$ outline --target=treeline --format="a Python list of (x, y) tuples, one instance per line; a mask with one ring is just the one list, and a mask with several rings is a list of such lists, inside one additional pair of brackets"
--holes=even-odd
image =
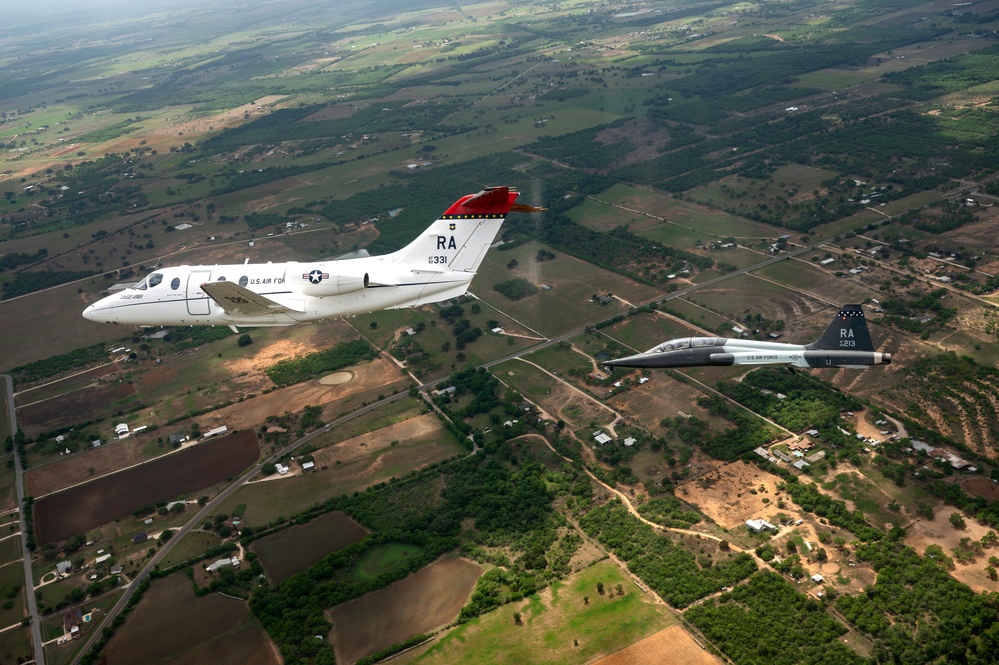
[(83, 347), (69, 352), (12, 368), (10, 374), (16, 386), (19, 384), (28, 383), (51, 377), (64, 372), (81, 369), (92, 364), (109, 360), (108, 352), (105, 343), (99, 343), (87, 347)]
[(701, 598), (744, 579), (757, 570), (756, 564), (748, 554), (740, 553), (734, 556), (721, 555), (713, 541), (703, 539), (700, 556), (688, 548), (675, 543), (667, 535), (658, 533), (651, 527), (632, 516), (616, 499), (592, 510), (580, 520), (580, 527), (628, 564), (629, 570), (638, 576), (673, 607), (684, 607)]
[(289, 385), (314, 378), (322, 374), (377, 357), (377, 351), (361, 338), (338, 344), (332, 347), (296, 358), (280, 361), (264, 371), (277, 386)]
[(94, 271), (23, 271), (17, 273), (13, 281), (0, 285), (3, 292), (3, 300), (10, 299), (88, 277), (99, 274)]
[(21, 252), (9, 253), (0, 256), (0, 272), (10, 269), (16, 268), (20, 266), (37, 262), (44, 260), (48, 257), (48, 250), (45, 248), (41, 248), (34, 254), (29, 254)]
[(848, 631), (845, 627), (827, 614), (822, 604), (795, 589), (778, 573), (763, 571), (751, 577), (748, 584), (739, 585), (716, 600), (712, 598), (687, 610), (683, 616), (700, 630), (706, 638), (737, 665), (752, 665), (764, 662), (770, 665), (797, 665), (803, 663), (829, 665), (858, 665), (869, 662), (837, 639)]

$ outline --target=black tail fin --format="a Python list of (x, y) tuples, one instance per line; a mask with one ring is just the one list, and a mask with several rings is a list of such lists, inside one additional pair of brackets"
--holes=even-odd
[(858, 304), (843, 305), (835, 318), (827, 329), (817, 341), (805, 347), (811, 350), (853, 350), (874, 352), (874, 348), (862, 307)]

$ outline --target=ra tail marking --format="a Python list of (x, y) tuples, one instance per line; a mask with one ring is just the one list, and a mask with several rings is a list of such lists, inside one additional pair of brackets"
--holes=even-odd
[(478, 193), (463, 197), (457, 201), (417, 239), (391, 256), (394, 262), (410, 266), (416, 269), (440, 271), (445, 270), (475, 274), (507, 215), (512, 210), (520, 212), (534, 212), (543, 210), (515, 203), (519, 193), (504, 186), (486, 188)]
[(840, 350), (873, 352), (874, 348), (862, 307), (858, 304), (849, 304), (842, 307), (830, 325), (817, 341), (806, 346), (806, 350)]

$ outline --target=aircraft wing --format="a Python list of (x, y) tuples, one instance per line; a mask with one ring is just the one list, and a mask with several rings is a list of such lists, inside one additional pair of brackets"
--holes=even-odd
[(202, 283), (201, 288), (229, 314), (239, 316), (256, 316), (279, 313), (293, 313), (297, 311), (231, 282), (224, 281)]

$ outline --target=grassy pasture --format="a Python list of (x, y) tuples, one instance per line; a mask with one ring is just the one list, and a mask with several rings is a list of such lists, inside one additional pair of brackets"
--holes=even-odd
[(403, 543), (387, 543), (372, 548), (358, 560), (349, 573), (350, 577), (357, 581), (368, 581), (376, 578), (384, 574), (391, 573), (406, 567), (410, 557), (421, 553), (422, 549), (415, 545)]
[[(0, 566), (0, 589), (8, 590), (17, 585), (20, 589), (12, 599), (13, 605), (9, 610), (0, 606), (0, 626), (6, 627), (19, 622), (24, 617), (26, 608), (23, 569), (20, 561)], [(6, 593), (3, 597), (6, 603)]]
[(701, 336), (700, 331), (669, 316), (662, 313), (657, 312), (652, 314), (642, 314), (631, 316), (619, 323), (601, 330), (602, 333), (639, 352), (647, 350), (666, 340), (682, 337)]
[[(30, 659), (32, 652), (31, 637), (29, 628), (22, 628), (18, 629), (7, 630), (0, 633), (0, 661), (9, 663), (26, 662)], [(52, 662), (48, 658), (46, 662)], [(57, 663), (53, 665), (61, 665)]]
[[(840, 278), (832, 274), (828, 268), (820, 268), (807, 261), (796, 259), (771, 264), (755, 272), (761, 276), (786, 285), (790, 288), (820, 295), (825, 299), (838, 304), (845, 304), (849, 302), (862, 302), (867, 298), (874, 297), (878, 294), (854, 279)], [(838, 270), (845, 270), (853, 265), (843, 259), (831, 265)]]
[(664, 303), (664, 307), (676, 312), (692, 325), (698, 328), (697, 336), (710, 335), (722, 325), (730, 322), (716, 313), (694, 303), (688, 299), (674, 298)]
[[(0, 565), (4, 565), (8, 563), (20, 560), (22, 556), (21, 539), (19, 535), (14, 535), (0, 540)], [(9, 534), (2, 534), (5, 536)]]
[(186, 534), (179, 542), (175, 544), (161, 564), (162, 568), (167, 568), (178, 563), (184, 562), (203, 553), (209, 549), (220, 544), (220, 539), (216, 534), (198, 530), (194, 530)]
[(589, 423), (594, 422), (600, 425), (610, 423), (614, 418), (614, 413), (590, 396), (580, 393), (573, 387), (551, 376), (534, 366), (522, 361), (509, 361), (493, 368), (494, 374), (503, 382), (518, 390), (525, 397), (540, 406), (554, 418), (564, 420), (573, 428), (585, 427)]
[[(400, 663), (447, 663), (460, 662), (469, 664), (590, 662), (600, 656), (611, 654), (663, 628), (676, 622), (663, 606), (656, 604), (632, 582), (631, 578), (612, 562), (602, 561), (563, 580), (554, 582), (549, 588), (524, 600), (506, 605), (447, 632), (434, 643), (399, 657)], [(516, 625), (512, 618), (515, 611), (522, 615), (522, 625)], [(598, 594), (595, 587), (599, 581), (606, 590), (605, 596)], [(615, 594), (617, 585), (622, 587), (623, 595)]]
[[(624, 310), (625, 306), (617, 301), (602, 308), (590, 300), (593, 294), (610, 292), (633, 303), (649, 300), (657, 294), (656, 290), (622, 276), (581, 261), (556, 250), (556, 259), (537, 263), (534, 257), (543, 246), (538, 243), (530, 242), (508, 251), (488, 253), (476, 279), (474, 292), (479, 298), (527, 326), (546, 335), (551, 336), (607, 318)], [(537, 285), (543, 283), (552, 286), (551, 291), (542, 291), (517, 301), (512, 301), (491, 289), (494, 284), (520, 277)], [(505, 267), (513, 259), (517, 260), (518, 266), (512, 269)]]
[(305, 524), (293, 526), (254, 542), (249, 548), (259, 556), (260, 561), (272, 583), (279, 583), (296, 573), (304, 570), (327, 555), (363, 538), (369, 532), (342, 512), (333, 512), (316, 518)]

